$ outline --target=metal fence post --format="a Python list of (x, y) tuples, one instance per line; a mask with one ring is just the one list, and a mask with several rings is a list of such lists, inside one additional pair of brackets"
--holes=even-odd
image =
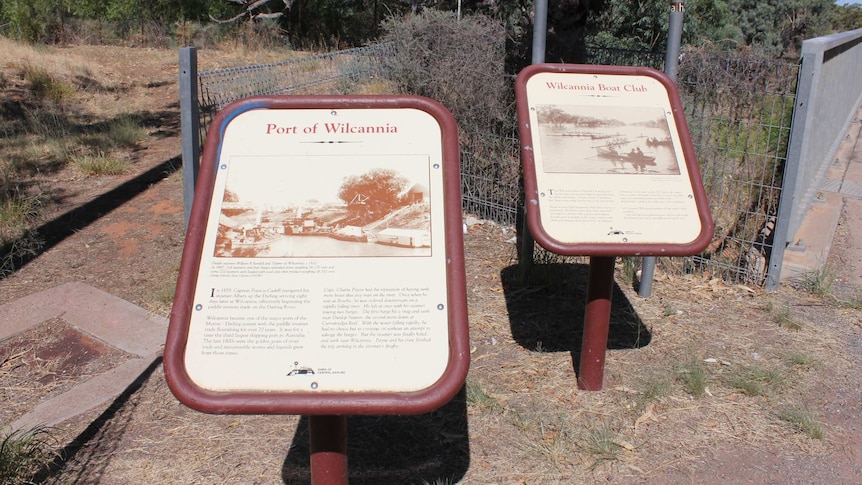
[(197, 49), (193, 47), (182, 47), (179, 52), (179, 81), (181, 120), (184, 214), (186, 226), (189, 221), (196, 180), (198, 175), (200, 152), (200, 142), (199, 138), (200, 120), (198, 105), (197, 74)]
[[(670, 3), (671, 10), (664, 72), (674, 81), (676, 81), (678, 70), (684, 12), (685, 10), (685, 4), (684, 0), (677, 0)], [(640, 282), (638, 289), (639, 296), (646, 298), (651, 297), (656, 261), (656, 257), (650, 256), (642, 258), (642, 266)]]
[[(547, 24), (548, 0), (536, 0), (535, 4), (534, 23), (531, 64), (544, 63), (546, 52)], [(526, 199), (522, 209), (521, 234), (519, 263), (522, 268), (530, 267), (533, 263), (533, 253), (535, 242), (529, 229), (527, 221)]]

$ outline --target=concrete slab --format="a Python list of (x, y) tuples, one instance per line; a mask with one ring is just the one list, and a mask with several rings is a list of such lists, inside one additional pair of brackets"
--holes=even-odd
[(52, 426), (102, 405), (116, 398), (150, 366), (161, 354), (167, 331), (167, 319), (154, 315), (135, 305), (83, 283), (73, 282), (30, 295), (0, 306), (0, 340), (14, 336), (53, 318), (61, 318), (66, 323), (107, 344), (133, 354), (133, 358), (105, 373), (98, 375), (65, 393), (43, 402), (10, 425), (11, 430), (28, 429), (39, 425)]
[(112, 370), (91, 379), (73, 388), (67, 392), (42, 402), (29, 412), (13, 422), (9, 425), (10, 431), (31, 429), (38, 426), (54, 426), (104, 404), (120, 395), (130, 383), (134, 382), (156, 359), (150, 358), (136, 358), (125, 362)]
[(110, 345), (139, 356), (149, 356), (160, 350), (164, 343), (167, 326), (167, 319), (150, 314), (140, 307), (88, 285), (77, 282), (72, 282), (30, 295), (4, 305), (0, 306), (0, 339), (4, 339), (25, 331), (53, 318), (62, 318), (65, 322), (90, 335)]
[(797, 239), (785, 251), (781, 275), (781, 283), (789, 282), (801, 277), (807, 272), (821, 270), (826, 263), (836, 228), (840, 219), (843, 202), (843, 195), (835, 193), (824, 192), (819, 199), (812, 204), (797, 233)]

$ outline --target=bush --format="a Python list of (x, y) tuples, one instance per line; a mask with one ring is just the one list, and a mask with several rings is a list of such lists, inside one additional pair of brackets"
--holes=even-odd
[(488, 213), (489, 207), (515, 208), (520, 195), (518, 150), (515, 136), (516, 120), (513, 101), (514, 87), (513, 78), (505, 74), (505, 28), (500, 22), (479, 14), (458, 18), (450, 13), (427, 10), (420, 14), (391, 19), (384, 23), (385, 33), (382, 40), (395, 44), (395, 55), (384, 59), (384, 73), (400, 92), (429, 97), (441, 103), (451, 111), (459, 126), (461, 148), (470, 148), (461, 153), (462, 188), (465, 210), (494, 220), (514, 219), (511, 214), (499, 215)]
[(16, 431), (5, 435), (0, 442), (0, 483), (6, 484), (21, 483), (30, 483), (29, 478), (38, 471), (49, 464), (56, 455), (53, 449), (56, 444), (51, 428), (39, 427), (29, 430)]
[(395, 56), (385, 61), (388, 75), (404, 92), (425, 96), (439, 101), (451, 111), (464, 130), (478, 129), (486, 130), (510, 115), (507, 108), (511, 87), (504, 76), (505, 50), (505, 30), (502, 24), (484, 15), (473, 15), (458, 19), (451, 13), (427, 10), (419, 14), (389, 19), (384, 24), (384, 41), (394, 42), (396, 46)]

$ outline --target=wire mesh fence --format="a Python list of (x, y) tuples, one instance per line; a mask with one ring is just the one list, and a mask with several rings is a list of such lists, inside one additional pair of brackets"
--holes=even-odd
[[(677, 83), (716, 228), (712, 242), (705, 251), (692, 257), (662, 258), (659, 263), (667, 271), (686, 273), (699, 272), (731, 282), (760, 285), (764, 283), (773, 246), (773, 231), (775, 226), (789, 139), (799, 68), (799, 64), (750, 54), (710, 52), (691, 50), (681, 56)], [(588, 50), (589, 62), (662, 68), (662, 54), (592, 47)]]
[(221, 69), (198, 73), (198, 101), (202, 141), (208, 125), (217, 112), (231, 102), (251, 96), (266, 95), (356, 94), (359, 89), (381, 72), (384, 60), (392, 55), (394, 47), (391, 43), (380, 43), (363, 47), (320, 54), (278, 62)]
[(764, 283), (773, 246), (773, 232), (775, 227), (790, 134), (799, 68), (797, 63), (739, 53), (706, 53), (696, 51), (687, 53), (680, 65), (679, 87), (716, 227), (713, 241), (705, 251), (694, 257), (682, 258), (676, 266), (682, 271), (702, 270), (727, 281), (760, 285)]
[(646, 51), (615, 48), (610, 48), (594, 45), (588, 45), (586, 51), (587, 63), (594, 65), (604, 65), (648, 67), (661, 70), (664, 62), (664, 53), (653, 51)]
[[(798, 64), (739, 53), (725, 54), (694, 51), (684, 54), (679, 65), (678, 85), (716, 226), (715, 236), (707, 250), (697, 256), (682, 258), (661, 258), (660, 267), (669, 272), (702, 272), (734, 283), (763, 284), (772, 247), (771, 231), (775, 224), (795, 98)], [(232, 101), (253, 95), (274, 94), (355, 94), (377, 78), (385, 78), (386, 60), (396, 53), (392, 43), (369, 46), (269, 64), (240, 67), (200, 73), (198, 77), (202, 138), (209, 122), (217, 111)], [(517, 222), (522, 198), (518, 139), (513, 124), (490, 127), (483, 133), (467, 131), (461, 135), (462, 205), (464, 212), (508, 226)], [(587, 51), (589, 64), (644, 66), (660, 69), (664, 61), (663, 53), (611, 49), (590, 46)], [(391, 85), (373, 89), (376, 94), (395, 94), (396, 88)], [(510, 119), (516, 119), (512, 104)]]
[(519, 140), (514, 132), (503, 129), (484, 133), (480, 142), (470, 143), (462, 148), (461, 155), (462, 207), (466, 213), (475, 215), (480, 218), (507, 225), (513, 225), (517, 222), (519, 206), (522, 196), (520, 176), (520, 151)]

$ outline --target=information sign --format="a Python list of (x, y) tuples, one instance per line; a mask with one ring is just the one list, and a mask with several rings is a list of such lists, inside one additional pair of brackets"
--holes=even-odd
[(713, 235), (713, 224), (677, 90), (673, 82), (661, 72), (646, 68), (552, 64), (535, 64), (519, 73), (516, 86), (529, 228), (538, 243), (557, 254), (617, 256), (640, 255), (692, 255), (706, 247)]
[(444, 404), (461, 388), (469, 365), (457, 133), (451, 114), (435, 101), (419, 97), (341, 96), (252, 97), (229, 105), (213, 120), (204, 149), (165, 351), (165, 370), (171, 390), (185, 404), (205, 412), (325, 415), (364, 414), (406, 414), (430, 411)]

